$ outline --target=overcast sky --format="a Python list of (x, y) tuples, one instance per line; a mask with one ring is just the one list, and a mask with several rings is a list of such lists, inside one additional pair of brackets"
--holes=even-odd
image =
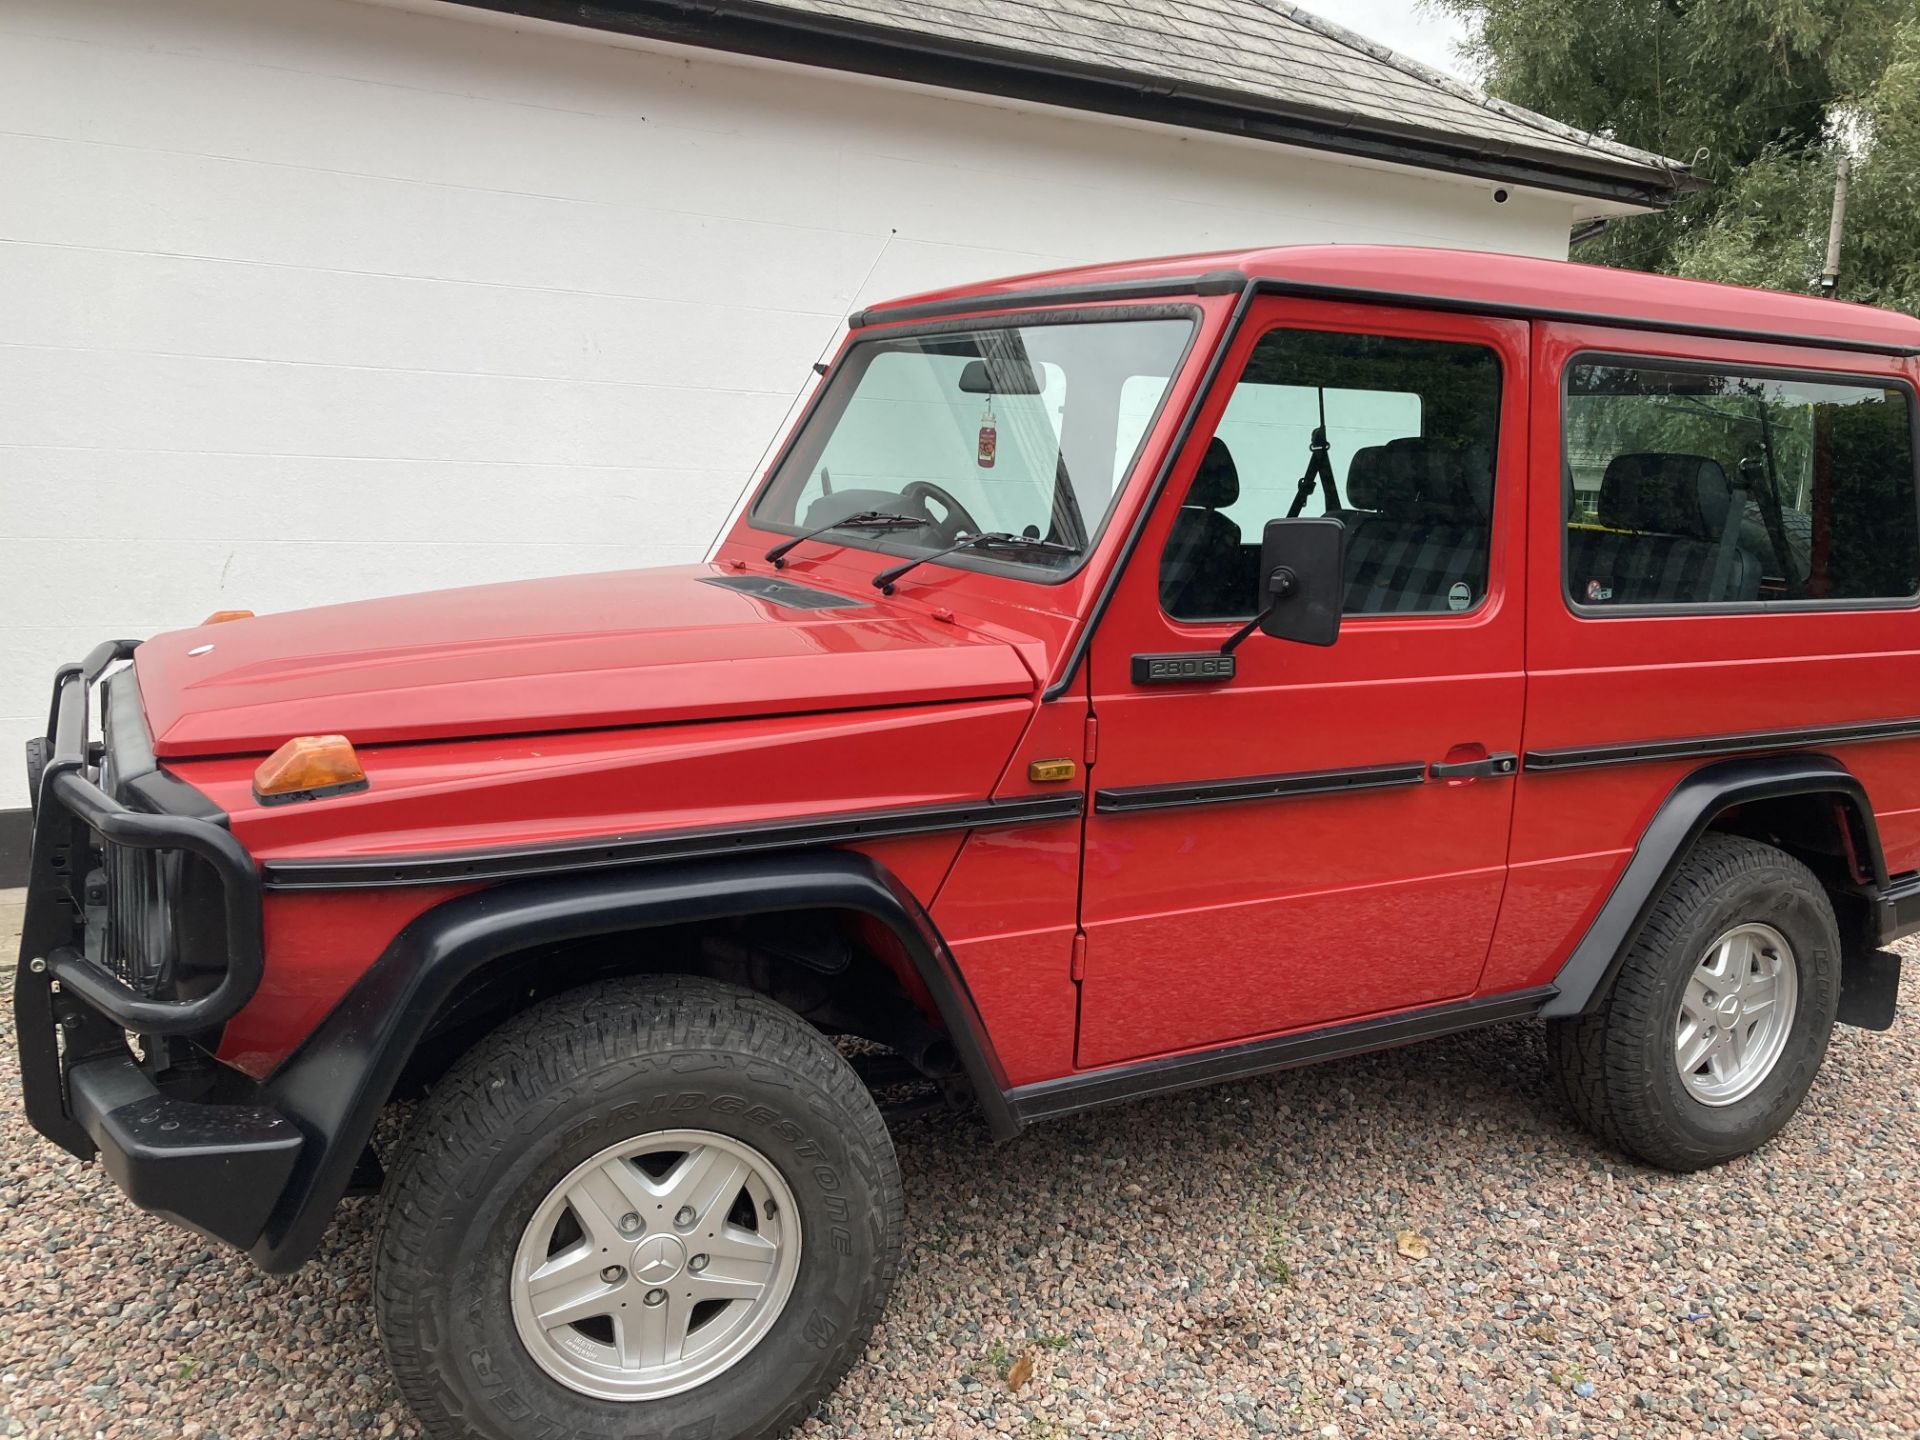
[(1435, 14), (1420, 5), (1418, 0), (1299, 0), (1303, 7), (1424, 63), (1466, 79), (1472, 78), (1467, 68), (1455, 53), (1455, 43), (1464, 35), (1463, 27), (1452, 17)]

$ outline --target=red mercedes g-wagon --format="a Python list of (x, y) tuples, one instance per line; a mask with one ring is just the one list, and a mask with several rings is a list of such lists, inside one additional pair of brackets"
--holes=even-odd
[[(306, 1259), (348, 1189), (385, 1191), (374, 1278), (379, 1327), (403, 1391), (433, 1436), (770, 1436), (802, 1416), (859, 1353), (895, 1278), (902, 1190), (877, 1091), (977, 1109), (998, 1138), (1062, 1113), (1504, 1021), (1543, 1019), (1566, 1100), (1606, 1144), (1655, 1165), (1690, 1170), (1764, 1144), (1806, 1096), (1835, 1022), (1889, 1025), (1899, 961), (1881, 947), (1920, 924), (1920, 519), (1914, 460), (1920, 321), (1854, 306), (1530, 259), (1343, 246), (1209, 255), (1025, 277), (868, 309), (710, 563), (375, 600), (106, 644), (57, 676), (46, 737), (29, 748), (37, 816), (15, 1011), (28, 1116), (56, 1144), (102, 1163), (136, 1203), (288, 1270)], [(383, 1105), (424, 1091), (409, 1140), (386, 1154), (369, 1146)]]

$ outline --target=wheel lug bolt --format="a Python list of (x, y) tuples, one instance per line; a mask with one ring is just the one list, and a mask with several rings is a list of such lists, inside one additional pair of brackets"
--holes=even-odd
[(710, 1257), (702, 1252), (691, 1257), (688, 1262), (689, 1271), (697, 1272), (704, 1271), (710, 1263)]
[(601, 1270), (601, 1279), (608, 1284), (617, 1284), (625, 1277), (626, 1271), (620, 1265), (610, 1265)]
[(644, 1303), (649, 1306), (657, 1306), (663, 1303), (667, 1297), (666, 1291), (662, 1289), (649, 1290), (644, 1297)]
[(677, 1212), (674, 1218), (674, 1222), (676, 1226), (683, 1229), (691, 1227), (697, 1219), (696, 1213), (691, 1206), (682, 1206)]
[(623, 1235), (631, 1235), (637, 1233), (642, 1227), (642, 1219), (637, 1213), (629, 1212), (618, 1221), (618, 1227)]

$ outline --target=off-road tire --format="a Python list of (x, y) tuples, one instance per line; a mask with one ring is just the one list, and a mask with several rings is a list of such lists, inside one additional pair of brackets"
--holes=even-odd
[[(1548, 1023), (1547, 1052), (1551, 1071), (1577, 1118), (1601, 1140), (1654, 1166), (1681, 1172), (1704, 1168), (1752, 1151), (1777, 1134), (1797, 1110), (1823, 1060), (1838, 1002), (1841, 966), (1840, 938), (1830, 898), (1807, 866), (1769, 844), (1718, 833), (1702, 836), (1661, 894), (1607, 994), (1591, 1013)], [(1729, 1106), (1708, 1106), (1688, 1094), (1675, 1059), (1674, 1038), (1683, 990), (1706, 949), (1726, 930), (1753, 921), (1778, 929), (1792, 947), (1798, 982), (1797, 1010), (1780, 1057), (1755, 1091)]]
[[(379, 1333), (401, 1392), (433, 1440), (520, 1440), (533, 1435), (608, 1435), (684, 1440), (777, 1436), (801, 1420), (841, 1379), (881, 1314), (897, 1273), (903, 1220), (902, 1188), (890, 1137), (870, 1095), (832, 1044), (795, 1014), (747, 990), (691, 977), (645, 977), (595, 985), (554, 998), (501, 1027), (462, 1059), (424, 1101), (387, 1186), (372, 1273)], [(742, 1141), (777, 1166), (801, 1212), (799, 1269), (786, 1304), (764, 1337), (731, 1368), (692, 1390), (656, 1400), (603, 1401), (564, 1385), (533, 1361), (517, 1332), (510, 1305), (510, 1271), (522, 1231), (541, 1199), (581, 1161), (630, 1136), (674, 1127), (696, 1128)]]

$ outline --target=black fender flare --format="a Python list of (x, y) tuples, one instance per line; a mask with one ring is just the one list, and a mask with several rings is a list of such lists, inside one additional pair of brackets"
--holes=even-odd
[(1568, 1018), (1589, 1012), (1605, 994), (1656, 900), (1696, 841), (1718, 815), (1738, 805), (1782, 797), (1831, 793), (1850, 808), (1866, 847), (1860, 858), (1871, 871), (1876, 892), (1887, 887), (1887, 871), (1873, 812), (1862, 783), (1838, 761), (1824, 754), (1797, 753), (1732, 759), (1707, 765), (1684, 776), (1667, 796), (1643, 832), (1630, 859), (1603, 906), (1554, 979), (1557, 994), (1540, 1009), (1542, 1018)]
[(448, 900), (407, 924), (320, 1026), (263, 1086), (261, 1098), (297, 1125), (309, 1140), (250, 1257), (269, 1273), (293, 1270), (316, 1250), (394, 1085), (437, 1011), (461, 983), (490, 964), (539, 944), (712, 918), (799, 909), (839, 908), (868, 914), (891, 929), (930, 992), (994, 1136), (1005, 1139), (1020, 1128), (1006, 1099), (1006, 1079), (964, 980), (924, 908), (886, 869), (858, 851), (822, 850), (575, 874), (505, 883)]

